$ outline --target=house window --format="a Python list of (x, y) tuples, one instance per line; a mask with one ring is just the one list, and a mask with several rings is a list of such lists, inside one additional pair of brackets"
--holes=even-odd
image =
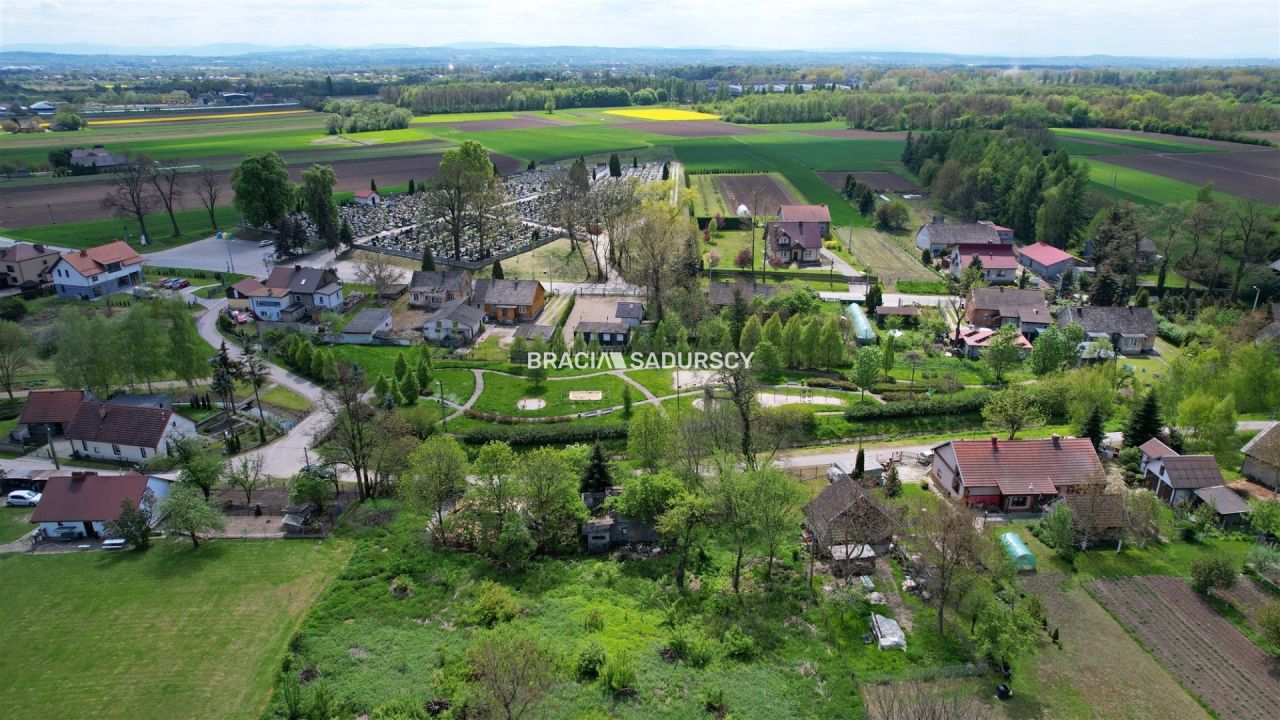
[(960, 493), (960, 482), (958, 476), (953, 479), (952, 486), (952, 493)]
[(112, 449), (114, 454), (119, 455), (121, 454), (121, 450), (119, 446), (115, 444), (112, 444)]
[(1019, 496), (1010, 496), (1008, 504), (1009, 509), (1027, 509), (1030, 505), (1030, 496), (1021, 495)]

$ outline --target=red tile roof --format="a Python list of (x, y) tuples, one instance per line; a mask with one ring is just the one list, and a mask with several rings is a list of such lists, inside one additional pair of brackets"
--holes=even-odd
[(1042, 242), (1039, 242), (1017, 249), (1017, 253), (1045, 266), (1051, 266), (1065, 261), (1074, 260), (1073, 256), (1058, 248)]
[(1159, 439), (1154, 437), (1139, 446), (1139, 450), (1148, 457), (1154, 459), (1162, 458), (1168, 456), (1176, 456), (1180, 454), (1170, 448)]
[(961, 268), (967, 268), (975, 255), (979, 257), (982, 263), (983, 269), (1017, 269), (1018, 264), (1011, 248), (1005, 245), (969, 244), (953, 245), (959, 255), (958, 261)]
[(1004, 494), (1054, 493), (1066, 486), (1105, 480), (1104, 470), (1089, 438), (1061, 438), (1037, 440), (959, 440), (951, 441), (962, 482), (966, 487), (998, 487)]
[(376, 194), (374, 191), (366, 189), (362, 189), (354, 191), (354, 197), (359, 198), (367, 198), (375, 196)]
[(21, 262), (50, 255), (57, 255), (57, 252), (49, 249), (43, 245), (34, 245), (30, 243), (17, 243), (7, 248), (0, 249), (0, 261), (9, 262)]
[(779, 217), (782, 222), (831, 222), (830, 212), (826, 205), (782, 205), (779, 209)]
[(111, 405), (95, 402), (84, 402), (64, 435), (70, 440), (81, 440), (151, 448), (157, 448), (163, 438), (165, 430), (173, 413), (168, 409), (160, 408)]
[[(951, 339), (962, 341), (966, 346), (979, 347), (987, 347), (996, 334), (996, 330), (988, 328), (976, 327), (972, 328), (962, 328), (958, 335), (953, 334)], [(1020, 332), (1015, 341), (1015, 345), (1023, 349), (1032, 349), (1032, 344)]]
[(19, 420), (19, 424), (32, 424), (49, 423), (68, 424), (73, 420), (85, 398), (84, 390), (43, 390), (30, 392)]
[(111, 476), (103, 476), (92, 473), (78, 473), (72, 477), (51, 477), (47, 479), (40, 502), (31, 515), (31, 522), (104, 522), (116, 519), (121, 511), (121, 502), (127, 499), (136, 503), (140, 501), (147, 485), (147, 478), (141, 474), (133, 473)]
[(126, 243), (122, 241), (115, 241), (105, 245), (62, 254), (61, 259), (65, 261), (81, 274), (87, 277), (102, 273), (108, 264), (118, 262), (124, 265), (130, 265), (144, 262), (144, 258)]

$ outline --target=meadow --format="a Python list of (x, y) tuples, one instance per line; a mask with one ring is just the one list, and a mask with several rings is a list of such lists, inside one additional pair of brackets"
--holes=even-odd
[[(1053, 133), (1056, 137), (1103, 143), (1144, 151), (1165, 153), (1202, 152), (1216, 152), (1222, 149), (1213, 146), (1160, 138), (1140, 137), (1098, 130), (1074, 128), (1054, 128)], [(1103, 152), (1090, 154), (1128, 154), (1121, 150), (1110, 150), (1104, 147), (1098, 146)]]
[(0, 556), (0, 586), (5, 587), (12, 618), (0, 659), (0, 672), (15, 690), (0, 696), (0, 717), (27, 718), (53, 714), (143, 720), (256, 717), (262, 712), (289, 639), (312, 603), (348, 558), (352, 545), (343, 541), (212, 541), (193, 551), (188, 541), (164, 540), (147, 552)]

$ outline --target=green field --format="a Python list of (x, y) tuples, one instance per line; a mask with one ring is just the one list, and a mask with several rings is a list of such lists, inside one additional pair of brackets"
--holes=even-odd
[(213, 541), (193, 551), (188, 541), (164, 540), (147, 552), (0, 556), (0, 584), (5, 590), (11, 622), (0, 658), (0, 672), (14, 690), (0, 695), (0, 718), (28, 718), (57, 715), (136, 720), (183, 718), (253, 718), (262, 713), (288, 641), (316, 597), (350, 555), (350, 543), (339, 541)]
[(1199, 190), (1196, 186), (1154, 174), (1115, 165), (1087, 157), (1076, 158), (1090, 167), (1090, 185), (1092, 189), (1110, 197), (1131, 200), (1142, 205), (1175, 204), (1194, 199)]
[[(122, 239), (122, 230), (127, 228), (131, 240), (135, 247), (140, 234), (137, 222), (130, 219), (107, 219), (83, 221), (4, 231), (5, 236), (15, 239), (75, 248), (89, 248)], [(175, 212), (182, 233), (178, 238), (171, 237), (171, 225), (166, 213), (149, 214), (146, 219), (150, 243), (146, 251), (159, 250), (206, 238), (216, 231), (210, 227), (207, 210), (200, 209)], [(232, 228), (240, 218), (240, 213), (231, 206), (216, 208), (216, 215), (220, 229)]]
[[(614, 376), (607, 375), (561, 380), (549, 380), (536, 387), (527, 379), (492, 373), (485, 373), (484, 378), (485, 387), (474, 406), (477, 411), (527, 417), (540, 417), (565, 415), (621, 405), (623, 388), (626, 382)], [(516, 403), (523, 398), (540, 398), (546, 402), (546, 407), (535, 410), (519, 410)], [(568, 398), (571, 391), (602, 391), (601, 400), (574, 401)], [(639, 392), (632, 389), (633, 399), (642, 399)]]
[[(1222, 148), (1204, 144), (1199, 144), (1159, 138), (1148, 138), (1098, 130), (1069, 128), (1058, 128), (1053, 130), (1053, 134), (1060, 138), (1077, 139), (1108, 143), (1134, 149), (1162, 153), (1207, 152), (1219, 152)], [(1123, 150), (1118, 152), (1100, 148), (1107, 152), (1091, 154), (1126, 154)]]

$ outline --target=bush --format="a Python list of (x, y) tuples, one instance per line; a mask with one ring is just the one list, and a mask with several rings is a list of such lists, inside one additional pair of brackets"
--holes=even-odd
[(590, 641), (579, 649), (576, 659), (576, 673), (579, 678), (585, 680), (595, 679), (599, 674), (606, 661), (606, 653), (604, 647), (596, 641)]
[(630, 655), (619, 653), (615, 653), (607, 658), (599, 673), (605, 692), (610, 695), (619, 696), (633, 694), (637, 677), (634, 662)]
[(721, 714), (726, 710), (725, 691), (718, 685), (713, 685), (703, 690), (702, 699), (704, 707), (708, 712), (715, 714)]
[(472, 609), (472, 617), (476, 623), (488, 627), (492, 627), (497, 624), (509, 621), (519, 616), (523, 611), (521, 603), (507, 587), (490, 581), (484, 581)]
[(990, 396), (989, 392), (985, 391), (961, 397), (936, 397), (931, 399), (902, 401), (877, 405), (864, 404), (852, 405), (845, 410), (845, 418), (851, 421), (879, 420), (937, 415), (962, 415), (980, 412), (982, 408)]
[(1190, 564), (1190, 570), (1192, 585), (1196, 590), (1208, 594), (1213, 588), (1226, 589), (1232, 587), (1235, 583), (1237, 570), (1231, 560), (1224, 554), (1217, 552), (1213, 552), (1194, 557)]
[(462, 435), (462, 442), (473, 445), (482, 445), (492, 441), (502, 441), (514, 446), (521, 445), (536, 445), (590, 443), (596, 440), (619, 439), (627, 437), (627, 422), (612, 422), (595, 425), (589, 425), (568, 423), (551, 425), (534, 424), (497, 427), (481, 427), (470, 430)]
[(748, 661), (755, 657), (757, 649), (754, 639), (735, 626), (730, 628), (725, 634), (721, 642), (726, 656), (737, 660)]
[(804, 379), (804, 384), (809, 387), (820, 388), (831, 388), (844, 390), (857, 393), (859, 389), (856, 384), (846, 380), (823, 377), (812, 377)]
[(684, 628), (677, 628), (671, 635), (668, 641), (667, 650), (674, 658), (683, 660), (693, 667), (702, 668), (710, 664), (714, 656), (713, 647), (711, 641), (698, 631)]
[(597, 608), (591, 608), (584, 614), (583, 625), (588, 632), (599, 632), (603, 630), (605, 625), (604, 616), (601, 610)]
[(1280, 547), (1262, 544), (1252, 546), (1248, 555), (1247, 562), (1257, 571), (1261, 573), (1269, 573), (1280, 569)]

